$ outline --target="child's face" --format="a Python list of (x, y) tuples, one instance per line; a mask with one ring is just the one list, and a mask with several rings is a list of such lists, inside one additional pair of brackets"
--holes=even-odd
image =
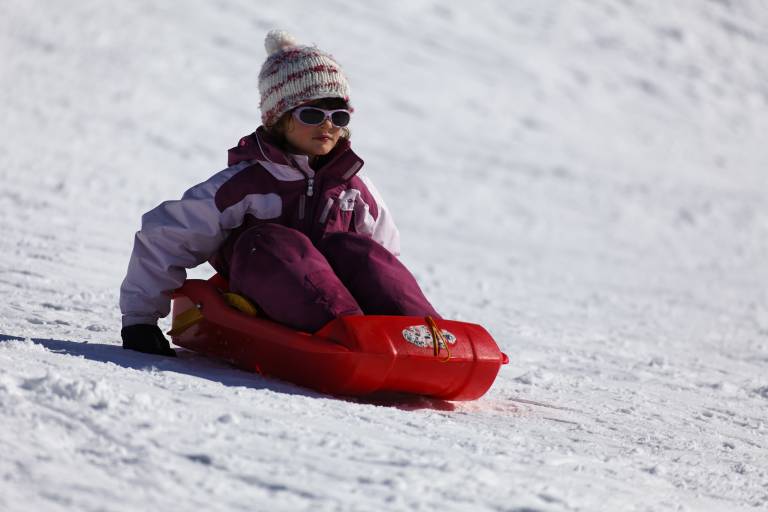
[(325, 155), (333, 149), (338, 141), (342, 133), (342, 129), (333, 125), (330, 119), (326, 119), (319, 125), (314, 126), (305, 124), (290, 116), (288, 120), (284, 133), (287, 142), (296, 150), (300, 153), (310, 156), (320, 156)]

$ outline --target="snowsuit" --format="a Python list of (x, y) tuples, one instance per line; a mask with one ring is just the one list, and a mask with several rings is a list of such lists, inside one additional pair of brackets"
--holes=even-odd
[(186, 270), (208, 260), (216, 270), (230, 281), (230, 288), (254, 301), (270, 318), (300, 330), (313, 331), (339, 315), (377, 314), (439, 317), (421, 291), (413, 276), (396, 258), (399, 252), (399, 235), (388, 210), (368, 178), (358, 175), (363, 163), (344, 139), (311, 169), (307, 156), (286, 154), (271, 142), (268, 134), (261, 128), (240, 140), (238, 146), (229, 150), (229, 167), (185, 192), (181, 200), (166, 201), (142, 216), (142, 229), (137, 232), (127, 274), (121, 286), (120, 302), (124, 326), (153, 323), (170, 312), (170, 294), (184, 282)]

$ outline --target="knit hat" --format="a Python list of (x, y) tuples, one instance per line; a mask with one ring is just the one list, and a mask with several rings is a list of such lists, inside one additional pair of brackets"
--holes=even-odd
[(260, 103), (263, 125), (271, 126), (277, 122), (284, 113), (304, 103), (321, 98), (341, 98), (349, 103), (349, 84), (340, 66), (331, 55), (321, 51), (317, 47), (300, 45), (292, 35), (282, 30), (270, 30), (265, 39), (265, 46), (268, 56), (261, 69), (258, 85), (261, 98)]

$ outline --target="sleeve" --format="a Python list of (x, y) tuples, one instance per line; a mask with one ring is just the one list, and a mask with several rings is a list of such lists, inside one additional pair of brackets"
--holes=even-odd
[(374, 217), (371, 213), (371, 207), (363, 202), (360, 206), (363, 211), (356, 211), (356, 228), (358, 232), (369, 233), (373, 239), (387, 249), (396, 256), (400, 256), (400, 238), (399, 231), (395, 223), (391, 212), (384, 201), (381, 195), (368, 176), (363, 175), (359, 177), (375, 202), (375, 211), (377, 215)]
[(124, 326), (142, 323), (153, 324), (161, 317), (166, 316), (170, 310), (170, 294), (182, 285), (186, 277), (185, 269), (194, 267), (208, 260), (215, 252), (224, 240), (225, 234), (219, 222), (219, 212), (213, 202), (199, 199), (183, 199), (163, 203), (143, 216), (141, 230), (136, 234), (126, 276), (120, 289), (120, 304)]
[(126, 276), (122, 283), (120, 291), (120, 304), (123, 326), (145, 323), (152, 324), (169, 313), (172, 292), (183, 284), (186, 277), (186, 268), (192, 268), (210, 259), (222, 244), (231, 229), (241, 224), (246, 211), (240, 204), (220, 212), (215, 200), (215, 195), (220, 186), (243, 167), (233, 167), (219, 173), (209, 180), (188, 190), (180, 200), (167, 201), (143, 215), (141, 229), (136, 234)]

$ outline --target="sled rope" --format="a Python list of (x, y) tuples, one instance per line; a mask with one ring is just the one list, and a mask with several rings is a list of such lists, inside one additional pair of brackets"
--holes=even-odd
[(446, 362), (451, 359), (451, 355), (448, 341), (445, 337), (433, 318), (430, 316), (426, 316), (425, 320), (432, 334), (433, 348), (433, 353), (435, 357), (439, 357), (440, 349), (444, 346), (448, 355), (444, 358), (440, 359), (441, 362)]

